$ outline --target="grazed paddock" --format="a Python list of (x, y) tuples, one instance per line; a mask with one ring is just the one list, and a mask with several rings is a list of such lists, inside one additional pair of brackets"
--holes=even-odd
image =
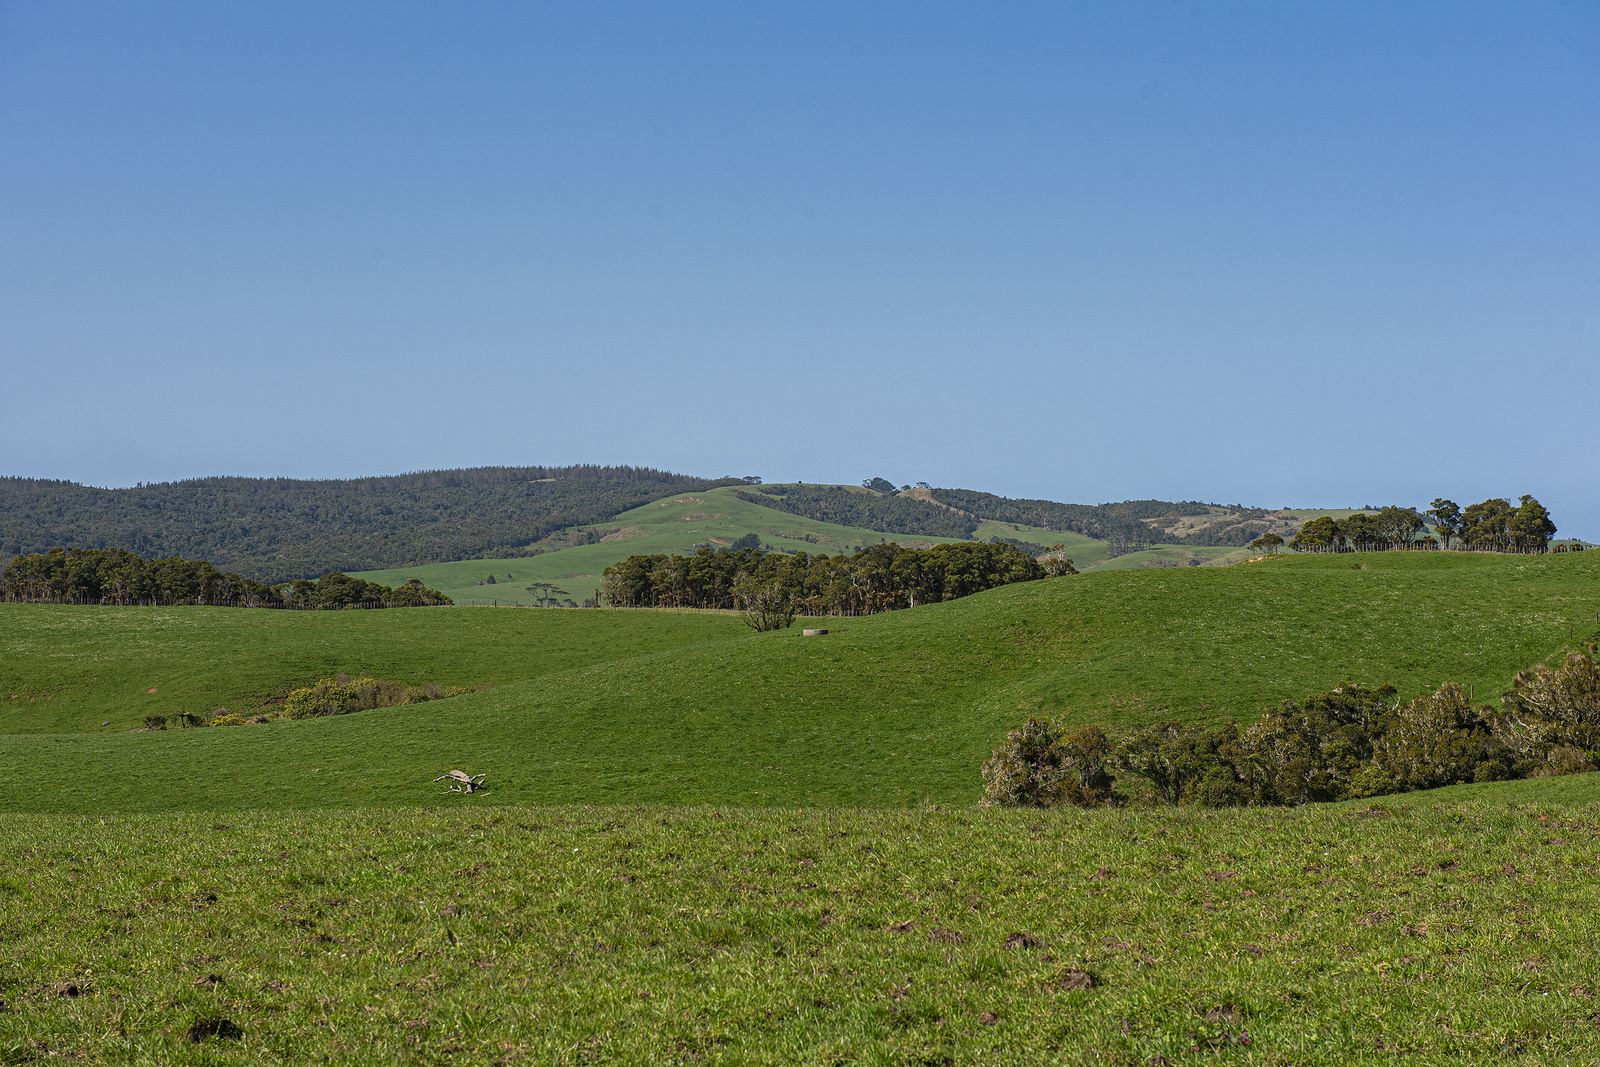
[(1000, 813), (980, 810), (863, 811), (477, 807), (478, 797), (454, 796), (454, 811), (0, 818), (1, 1051), (9, 1063), (49, 1059), (159, 1063), (1184, 1063), (1580, 1062), (1593, 1060), (1600, 989), (1592, 917), (1600, 903), (1600, 808), (1594, 776), (1457, 789), (1366, 804), (1295, 810)]

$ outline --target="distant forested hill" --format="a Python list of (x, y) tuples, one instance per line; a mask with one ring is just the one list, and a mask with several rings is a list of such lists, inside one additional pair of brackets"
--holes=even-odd
[(269, 583), (320, 575), (330, 570), (363, 570), (491, 556), (514, 556), (538, 539), (568, 526), (602, 522), (619, 513), (675, 493), (744, 482), (738, 478), (702, 479), (645, 468), (579, 466), (558, 468), (498, 467), (436, 471), (339, 481), (235, 478), (205, 478), (120, 489), (101, 489), (64, 481), (0, 477), (0, 560), (55, 547), (124, 548), (148, 557), (178, 556), (206, 560), (221, 568)]
[(968, 538), (977, 527), (980, 520), (921, 499), (841, 486), (813, 486), (775, 485), (737, 494), (747, 501), (812, 519), (888, 533)]
[(980, 518), (1074, 532), (1122, 546), (1155, 543), (1178, 543), (1198, 545), (1246, 545), (1266, 529), (1266, 510), (1233, 506), (1209, 522), (1184, 523), (1184, 519), (1211, 516), (1219, 507), (1195, 501), (1136, 500), (1096, 505), (1070, 504), (1044, 500), (1006, 498), (982, 492), (960, 489), (931, 489), (927, 495), (932, 499)]
[(1012, 499), (977, 491), (961, 489), (922, 489), (900, 494), (837, 486), (772, 485), (739, 494), (747, 500), (814, 519), (894, 533), (965, 538), (971, 536), (983, 519), (1081, 534), (1112, 543), (1114, 553), (1161, 542), (1201, 545), (1244, 545), (1264, 531), (1266, 511), (1235, 507), (1225, 509), (1195, 501), (1142, 500), (1090, 505), (1030, 499)]

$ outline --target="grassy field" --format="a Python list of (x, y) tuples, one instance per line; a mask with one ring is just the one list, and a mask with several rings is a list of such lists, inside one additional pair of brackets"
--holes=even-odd
[(0, 1056), (6, 1060), (155, 1064), (286, 1063), (1170, 1064), (1594, 1063), (1600, 991), (1593, 918), (1599, 903), (1600, 775), (1294, 810), (1005, 813), (972, 809), (903, 811), (484, 807), (482, 797), (452, 796), (449, 811), (81, 817), (0, 816), (0, 847), (22, 862), (0, 873)]
[[(399, 639), (371, 659), (349, 655), (364, 646), (344, 636), (410, 625), (416, 660), (403, 679), (475, 684), (514, 676), (518, 641), (548, 672), (447, 701), (334, 718), (249, 727), (145, 733), (16, 733), (0, 738), (0, 806), (10, 810), (83, 812), (441, 804), (430, 779), (453, 766), (489, 773), (497, 789), (483, 804), (728, 804), (755, 806), (970, 804), (979, 795), (978, 765), (1004, 732), (1035, 712), (1118, 727), (1160, 719), (1252, 719), (1265, 707), (1349, 680), (1396, 684), (1409, 696), (1454, 679), (1493, 700), (1517, 670), (1594, 636), (1600, 555), (1379, 554), (1280, 558), (1237, 567), (1111, 571), (1013, 586), (949, 603), (831, 623), (829, 637), (803, 638), (798, 630), (741, 635), (737, 618), (645, 612), (454, 609), (382, 613), (282, 613), (208, 609), (0, 608), (6, 640), (12, 683), (63, 693), (71, 680), (97, 676), (101, 658), (126, 663), (134, 631), (153, 644), (145, 654), (190, 667), (184, 683), (200, 707), (337, 668), (399, 674), (409, 655)], [(592, 635), (573, 641), (570, 665), (537, 658), (567, 625), (627, 628), (636, 644), (588, 654)], [(92, 684), (75, 694), (79, 724), (143, 694), (145, 675), (119, 667), (133, 694)], [(248, 647), (250, 626), (272, 636), (247, 682), (225, 652)], [(647, 636), (657, 624), (683, 638), (675, 648)], [(212, 644), (200, 636), (224, 626), (237, 628)], [(451, 644), (444, 632), (454, 624), (471, 636)], [(59, 639), (35, 639), (50, 625), (66, 626)]]
[(326, 612), (261, 611), (220, 608), (138, 608), (0, 604), (0, 734), (103, 732), (125, 734), (151, 714), (204, 713), (220, 707), (243, 712), (282, 688), (307, 685), (338, 673), (367, 674), (415, 685), (433, 682), (448, 686), (500, 685), (703, 642), (741, 637), (749, 630), (734, 616), (698, 612), (422, 610)]
[[(828, 637), (751, 633), (736, 616), (708, 613), (467, 608), (332, 613), (0, 605), (0, 947), (0, 1061), (156, 1064), (1162, 1064), (1595, 1063), (1600, 987), (1593, 916), (1600, 905), (1600, 774), (1481, 785), (1303, 809), (1007, 812), (977, 808), (979, 762), (1004, 731), (1035, 712), (1118, 726), (1160, 717), (1233, 719), (1348, 678), (1420, 691), (1451, 678), (1492, 699), (1517, 669), (1596, 636), (1600, 555), (1387, 554), (1283, 557), (1241, 566), (1103, 570), (870, 618), (830, 620)], [(337, 671), (492, 689), (418, 706), (271, 725), (129, 733), (145, 714), (241, 706)], [(446, 794), (430, 779), (453, 766), (490, 773), (486, 794)]]
[[(697, 545), (726, 545), (754, 531), (766, 547), (789, 551), (823, 552), (832, 555), (888, 540), (919, 547), (954, 539), (895, 535), (817, 521), (744, 501), (727, 488), (670, 497), (624, 513), (604, 524), (573, 528), (579, 532), (591, 530), (610, 539), (597, 544), (561, 548), (534, 557), (494, 560), (472, 560), (360, 573), (363, 578), (394, 586), (414, 576), (463, 605), (515, 605), (536, 603), (526, 587), (536, 582), (553, 582), (579, 604), (599, 587), (604, 568), (633, 554), (691, 553)], [(497, 580), (493, 585), (479, 584), (491, 575)]]

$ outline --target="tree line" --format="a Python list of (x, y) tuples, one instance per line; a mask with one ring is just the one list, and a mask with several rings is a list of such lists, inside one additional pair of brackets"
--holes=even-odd
[(194, 605), (270, 608), (416, 607), (452, 604), (452, 599), (412, 578), (397, 589), (332, 571), (314, 581), (299, 579), (273, 587), (217, 568), (207, 561), (175, 557), (148, 559), (122, 549), (57, 549), (15, 557), (0, 575), (0, 593), (7, 602), (147, 606)]
[(317, 576), (331, 570), (367, 570), (455, 560), (536, 554), (536, 543), (572, 526), (591, 525), (674, 493), (758, 481), (750, 478), (703, 479), (644, 468), (579, 466), (451, 470), (349, 480), (204, 478), (107, 490), (63, 481), (0, 477), (0, 558), (44, 552), (57, 545), (134, 551), (143, 557), (203, 559), (264, 584)]
[(1426, 512), (1392, 505), (1373, 513), (1357, 512), (1340, 521), (1323, 515), (1306, 522), (1288, 545), (1299, 553), (1457, 548), (1462, 550), (1534, 553), (1544, 553), (1557, 529), (1546, 509), (1531, 495), (1523, 495), (1515, 507), (1504, 498), (1492, 498), (1464, 509), (1449, 499), (1436, 498)]
[(744, 610), (757, 630), (784, 627), (796, 615), (862, 615), (951, 600), (1006, 584), (1074, 573), (1071, 561), (1057, 554), (1042, 562), (1010, 545), (959, 542), (912, 550), (891, 542), (872, 546), (848, 555), (766, 552), (751, 547), (729, 552), (702, 548), (692, 555), (635, 555), (604, 570), (602, 596), (611, 606), (716, 608)]
[(1371, 688), (1349, 683), (1266, 712), (1254, 724), (1211, 726), (1170, 722), (1140, 727), (1114, 741), (1095, 725), (1072, 728), (1035, 718), (1013, 731), (982, 767), (986, 803), (1007, 806), (1101, 805), (1130, 803), (1190, 804), (1204, 807), (1290, 805), (1379, 796), (1469, 782), (1484, 782), (1595, 771), (1600, 761), (1600, 669), (1592, 645), (1553, 666), (1541, 664), (1517, 675), (1498, 706), (1474, 706), (1468, 690), (1453, 682), (1407, 702), (1398, 700), (1393, 685)]

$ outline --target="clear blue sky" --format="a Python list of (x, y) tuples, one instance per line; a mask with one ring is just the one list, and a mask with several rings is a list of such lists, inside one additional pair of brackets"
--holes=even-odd
[(0, 4), (0, 472), (118, 485), (207, 474), (341, 476), (467, 465), (609, 462), (781, 480), (854, 481), (870, 476), (1085, 502), (1152, 496), (1285, 506), (1410, 503), (1534, 492), (1567, 532), (1600, 539), (1595, 473), (1600, 442), (1600, 7), (1592, 3), (996, 3), (957, 4)]

